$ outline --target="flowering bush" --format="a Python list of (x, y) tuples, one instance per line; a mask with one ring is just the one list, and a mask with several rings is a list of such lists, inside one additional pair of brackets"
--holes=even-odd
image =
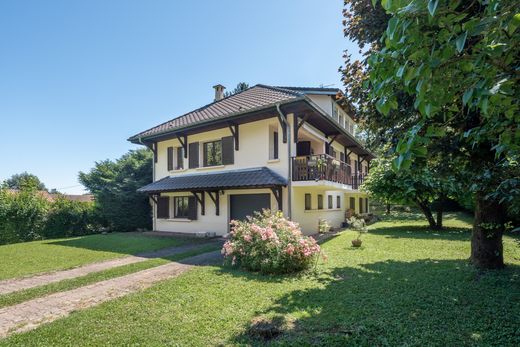
[(320, 247), (314, 239), (303, 235), (297, 223), (285, 219), (280, 211), (275, 213), (264, 209), (262, 213), (257, 213), (246, 222), (232, 221), (230, 237), (221, 250), (226, 262), (243, 267), (248, 270), (266, 273), (291, 273), (309, 268), (320, 253)]

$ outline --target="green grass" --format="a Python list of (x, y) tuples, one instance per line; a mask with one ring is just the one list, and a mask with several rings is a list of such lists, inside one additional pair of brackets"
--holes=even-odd
[(80, 237), (29, 242), (0, 246), (0, 280), (25, 276), (50, 271), (66, 269), (81, 265), (124, 256), (183, 244), (187, 241), (177, 238), (155, 237), (141, 235), (134, 233), (113, 233), (105, 235), (92, 235)]
[(87, 275), (50, 284), (4, 295), (0, 295), (0, 308), (15, 305), (33, 299), (45, 296), (53, 293), (65, 291), (92, 284), (98, 282), (126, 275), (132, 273), (162, 265), (173, 261), (177, 261), (189, 257), (212, 251), (219, 249), (219, 246), (215, 244), (207, 244), (188, 251), (182, 252), (169, 257), (151, 259), (142, 262), (125, 265), (110, 269), (93, 273)]
[[(126, 345), (185, 345), (196, 346), (219, 345), (255, 345), (267, 343), (278, 345), (352, 345), (373, 346), (386, 345), (413, 346), (436, 345), (456, 346), (487, 345), (516, 346), (520, 344), (520, 249), (512, 237), (504, 237), (504, 244), (507, 269), (500, 271), (478, 272), (468, 262), (470, 233), (466, 219), (453, 215), (447, 223), (451, 228), (440, 232), (429, 231), (422, 221), (389, 219), (372, 226), (360, 249), (349, 247), (355, 233), (346, 231), (322, 244), (330, 260), (318, 265), (317, 271), (295, 276), (264, 276), (218, 266), (199, 267), (174, 279), (162, 282), (146, 290), (82, 311), (29, 332), (0, 341), (0, 345), (72, 345), (80, 341), (85, 345), (111, 346)], [(251, 321), (259, 316), (283, 322), (283, 333), (275, 339), (267, 341), (253, 339), (247, 332)]]

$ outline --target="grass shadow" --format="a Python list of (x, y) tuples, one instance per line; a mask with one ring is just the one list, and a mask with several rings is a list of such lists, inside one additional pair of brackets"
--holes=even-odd
[(513, 345), (520, 344), (520, 266), (510, 266), (503, 271), (487, 272), (477, 272), (468, 262), (460, 260), (437, 260), (425, 259), (412, 262), (387, 261), (365, 264), (361, 268), (341, 267), (322, 274), (314, 287), (303, 290), (294, 290), (281, 297), (268, 309), (257, 313), (263, 320), (276, 319), (278, 325), (287, 327), (270, 340), (259, 340), (250, 334), (251, 324), (244, 326), (242, 332), (229, 341), (231, 344), (318, 345), (326, 346), (339, 345)]

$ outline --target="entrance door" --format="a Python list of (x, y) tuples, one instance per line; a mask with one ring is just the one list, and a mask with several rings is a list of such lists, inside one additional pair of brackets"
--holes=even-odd
[(261, 212), (262, 209), (270, 209), (270, 194), (267, 193), (263, 194), (252, 194), (230, 195), (230, 220), (245, 220), (247, 216), (253, 216), (255, 211)]

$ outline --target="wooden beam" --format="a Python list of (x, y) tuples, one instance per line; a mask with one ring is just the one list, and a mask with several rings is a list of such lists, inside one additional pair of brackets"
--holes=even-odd
[[(216, 214), (218, 217), (219, 213), (219, 191), (213, 191), (215, 192), (209, 191), (207, 192), (209, 196), (214, 203), (215, 204)], [(215, 196), (212, 195), (215, 194)]]
[(305, 114), (301, 119), (299, 122), (298, 119), (299, 118), (301, 117), (295, 115), (294, 124), (294, 142), (297, 143), (298, 139), (298, 134), (299, 130), (310, 116), (309, 114)]
[(283, 210), (282, 192), (282, 188), (278, 186), (279, 187), (272, 187), (271, 190), (273, 192), (273, 196), (274, 195), (278, 205), (278, 210), (281, 211)]
[(188, 156), (188, 151), (187, 147), (188, 143), (187, 139), (187, 135), (183, 134), (185, 135), (177, 135), (177, 138), (183, 148), (184, 156), (184, 158), (187, 158)]
[(235, 150), (238, 151), (239, 149), (239, 125), (237, 124), (230, 123), (228, 126), (234, 138), (234, 140)]
[(192, 193), (196, 199), (199, 203), (201, 207), (201, 215), (205, 215), (205, 194), (202, 190), (202, 192), (200, 192), (200, 198), (197, 193), (199, 192), (192, 192)]
[(328, 143), (329, 146), (334, 142), (339, 135), (340, 134), (334, 134), (332, 138)]
[(156, 195), (152, 194), (148, 196), (153, 200), (156, 205), (158, 203)]

